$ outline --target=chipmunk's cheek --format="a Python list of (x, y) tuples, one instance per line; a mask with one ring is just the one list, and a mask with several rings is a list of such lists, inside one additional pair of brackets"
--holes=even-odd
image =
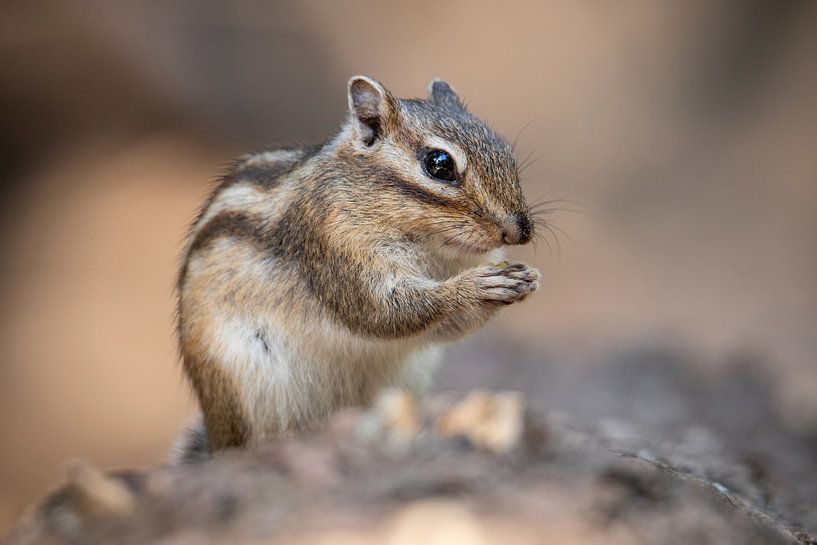
[(490, 241), (490, 245), (492, 249), (502, 248), (507, 243), (504, 239), (504, 232), (501, 226), (492, 226), (492, 228), (487, 231), (487, 236)]

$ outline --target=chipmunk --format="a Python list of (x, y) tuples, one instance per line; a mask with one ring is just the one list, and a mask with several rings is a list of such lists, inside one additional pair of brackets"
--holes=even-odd
[(178, 281), (178, 331), (183, 365), (200, 403), (204, 424), (190, 433), (181, 448), (186, 459), (229, 447), (252, 447), (274, 437), (313, 427), (339, 408), (368, 405), (387, 386), (422, 391), (441, 354), (441, 346), (479, 328), (504, 305), (520, 301), (538, 288), (539, 271), (523, 264), (499, 263), (503, 245), (528, 243), (535, 229), (519, 181), (513, 148), (492, 129), (469, 112), (450, 85), (438, 79), (431, 82), (427, 100), (395, 98), (380, 82), (358, 75), (348, 82), (349, 117), (337, 134), (321, 146), (279, 149), (245, 156), (225, 175), (202, 209), (191, 230)]

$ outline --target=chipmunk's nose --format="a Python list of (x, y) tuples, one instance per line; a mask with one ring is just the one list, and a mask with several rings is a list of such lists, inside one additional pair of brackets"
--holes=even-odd
[(516, 212), (511, 215), (503, 230), (502, 237), (505, 244), (525, 244), (530, 241), (532, 228), (531, 222), (529, 216), (523, 213)]

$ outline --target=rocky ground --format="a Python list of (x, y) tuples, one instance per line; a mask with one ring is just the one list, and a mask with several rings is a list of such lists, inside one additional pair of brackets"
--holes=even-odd
[[(526, 373), (525, 355), (519, 354), (518, 374), (529, 377), (521, 389), (539, 393), (440, 392), (421, 402), (395, 391), (383, 397), (373, 410), (339, 413), (324, 430), (284, 440), (252, 453), (230, 452), (206, 462), (105, 475), (81, 461), (68, 465), (67, 484), (26, 517), (9, 538), (10, 545), (128, 543), (194, 544), (221, 543), (418, 544), (556, 543), (607, 544), (737, 544), (816, 543), (813, 442), (777, 428), (764, 405), (763, 383), (744, 365), (725, 378), (705, 381), (689, 373), (667, 353), (630, 354), (605, 372)], [(471, 369), (474, 382), (492, 383), (496, 369)], [(584, 414), (557, 395), (559, 390), (588, 396), (576, 398), (574, 405), (584, 404)], [(552, 403), (571, 411), (571, 417), (548, 410), (542, 394), (552, 394)], [(443, 371), (442, 385), (448, 373), (462, 378), (461, 369)]]

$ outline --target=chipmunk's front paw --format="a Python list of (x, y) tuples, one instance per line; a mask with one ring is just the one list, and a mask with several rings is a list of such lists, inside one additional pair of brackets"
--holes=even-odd
[(522, 300), (527, 296), (538, 289), (539, 285), (538, 279), (540, 275), (538, 270), (521, 263), (516, 264), (479, 267), (473, 271), (477, 290), (477, 296), (478, 300), (509, 304)]

